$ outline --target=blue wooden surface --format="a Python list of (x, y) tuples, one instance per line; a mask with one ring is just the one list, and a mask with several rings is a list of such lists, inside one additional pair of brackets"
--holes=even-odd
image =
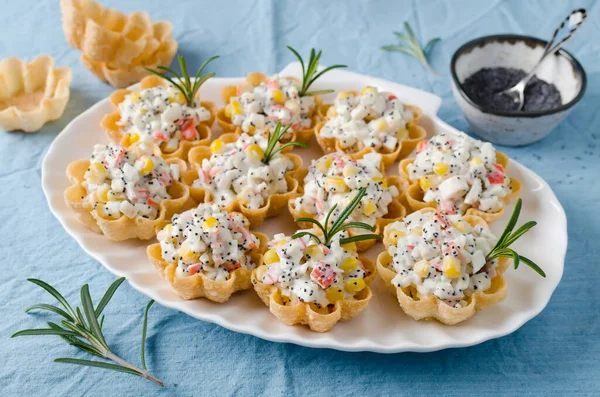
[[(24, 314), (23, 309), (37, 302), (49, 300), (40, 289), (24, 281), (28, 277), (39, 277), (58, 287), (68, 297), (78, 301), (78, 287), (89, 282), (93, 294), (100, 295), (114, 278), (101, 265), (85, 255), (49, 212), (40, 185), (40, 162), (53, 139), (69, 121), (112, 91), (81, 66), (78, 51), (68, 46), (62, 33), (57, 0), (6, 0), (0, 10), (0, 58), (15, 56), (30, 59), (44, 52), (53, 56), (58, 64), (73, 68), (71, 99), (63, 117), (34, 135), (0, 133), (0, 255), (3, 259), (0, 274), (0, 387), (3, 395), (59, 396), (168, 395), (356, 395), (371, 392), (381, 395), (562, 395), (598, 395), (600, 387), (599, 239), (600, 169), (600, 88), (598, 55), (600, 51), (600, 9), (595, 1), (328, 1), (201, 1), (101, 0), (126, 12), (144, 8), (155, 19), (171, 20), (181, 51), (192, 65), (216, 53), (222, 58), (212, 66), (220, 76), (241, 76), (253, 70), (275, 73), (293, 59), (284, 47), (289, 44), (306, 54), (312, 46), (324, 49), (323, 64), (344, 63), (354, 70), (434, 92), (445, 99), (439, 116), (454, 126), (466, 130), (466, 124), (452, 97), (447, 66), (454, 50), (470, 39), (493, 33), (523, 33), (548, 38), (557, 23), (573, 8), (585, 6), (591, 15), (588, 22), (566, 48), (578, 58), (588, 73), (589, 85), (584, 99), (564, 122), (545, 140), (528, 148), (502, 149), (548, 181), (566, 210), (569, 224), (569, 242), (564, 277), (545, 311), (512, 335), (469, 348), (448, 350), (426, 354), (354, 354), (266, 342), (251, 336), (241, 335), (158, 306), (152, 309), (149, 332), (149, 366), (168, 386), (163, 390), (142, 379), (100, 370), (53, 364), (52, 358), (73, 356), (73, 350), (49, 337), (8, 339), (18, 329), (41, 325), (49, 316)], [(119, 354), (137, 362), (143, 306), (147, 299), (125, 284), (107, 310), (107, 337)], [(409, 20), (420, 38), (442, 37), (432, 56), (432, 65), (447, 75), (441, 78), (426, 72), (416, 60), (398, 53), (384, 53), (378, 47), (395, 42), (391, 31), (400, 29), (404, 20)]]

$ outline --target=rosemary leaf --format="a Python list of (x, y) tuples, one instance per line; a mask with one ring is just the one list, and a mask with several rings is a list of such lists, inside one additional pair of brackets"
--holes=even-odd
[(25, 310), (26, 314), (27, 313), (33, 310), (44, 310), (49, 311), (62, 316), (68, 320), (74, 321), (72, 320), (75, 320), (67, 313), (61, 309), (52, 305), (46, 304), (37, 304), (32, 306)]
[(317, 73), (322, 52), (320, 49), (317, 53), (314, 48), (311, 50), (308, 64), (306, 64), (300, 54), (290, 46), (286, 46), (300, 62), (302, 70), (302, 79), (301, 88), (299, 92), (300, 97), (316, 95), (320, 93), (326, 93), (333, 92), (333, 90), (327, 90), (309, 91), (310, 86), (319, 78), (324, 74), (336, 68), (346, 68), (346, 65), (336, 65), (330, 66)]
[(28, 329), (19, 331), (13, 334), (11, 337), (12, 338), (20, 336), (33, 336), (52, 335), (77, 336), (77, 334), (71, 331), (62, 329), (61, 330), (57, 329), (49, 328), (42, 328), (38, 329)]
[(121, 277), (113, 282), (109, 287), (99, 303), (98, 304), (95, 310), (95, 316), (98, 318), (108, 303), (112, 298), (114, 294), (121, 284), (125, 281), (125, 277)]
[(419, 60), (420, 63), (430, 71), (435, 74), (441, 76), (442, 74), (434, 70), (430, 65), (427, 59), (427, 55), (431, 52), (435, 44), (439, 42), (441, 38), (435, 38), (428, 41), (426, 45), (422, 48), (413, 30), (408, 22), (404, 22), (404, 29), (406, 33), (398, 32), (392, 32), (405, 44), (395, 45), (388, 45), (381, 47), (383, 50), (390, 51), (396, 51), (403, 52), (414, 57)]
[(370, 240), (374, 240), (372, 239), (378, 240), (382, 237), (377, 234), (360, 234), (362, 235), (357, 235), (346, 238), (344, 238), (340, 239), (340, 244), (344, 244), (361, 241)]
[(65, 298), (53, 287), (41, 280), (30, 278), (27, 280), (41, 287), (49, 293), (59, 301), (70, 315), (74, 318), (77, 316)]
[(154, 303), (154, 300), (150, 300), (147, 305), (145, 309), (144, 316), (142, 331), (141, 348), (141, 358), (142, 368), (147, 371), (147, 368), (145, 358), (145, 349), (147, 332), (148, 316), (149, 311), (151, 307)]
[(87, 366), (117, 371), (139, 376), (144, 376), (141, 372), (116, 364), (107, 363), (105, 362), (88, 360), (72, 358), (57, 358), (53, 362)]

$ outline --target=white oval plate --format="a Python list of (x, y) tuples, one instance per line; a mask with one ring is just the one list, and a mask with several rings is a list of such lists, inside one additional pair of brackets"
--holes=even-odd
[[(236, 294), (227, 304), (216, 304), (204, 299), (185, 301), (178, 298), (167, 283), (160, 277), (146, 258), (145, 247), (153, 241), (113, 242), (85, 228), (68, 208), (63, 199), (63, 193), (69, 184), (65, 172), (67, 165), (75, 159), (88, 158), (95, 143), (108, 141), (99, 124), (101, 117), (112, 110), (109, 100), (104, 99), (76, 118), (64, 129), (49, 148), (42, 167), (42, 185), (51, 210), (66, 230), (84, 250), (114, 274), (126, 277), (133, 287), (164, 306), (184, 312), (198, 319), (214, 323), (234, 331), (250, 334), (274, 342), (288, 342), (310, 347), (338, 349), (348, 351), (370, 351), (388, 353), (411, 351), (432, 351), (452, 347), (470, 346), (511, 333), (535, 316), (545, 307), (562, 276), (567, 244), (567, 228), (564, 210), (547, 183), (532, 171), (516, 162), (511, 163), (509, 173), (523, 182), (523, 208), (521, 220), (535, 220), (540, 224), (515, 245), (519, 252), (537, 262), (549, 276), (544, 280), (524, 265), (516, 271), (510, 269), (506, 275), (509, 291), (508, 298), (502, 303), (480, 313), (464, 323), (454, 326), (446, 326), (436, 322), (416, 321), (403, 314), (396, 300), (382, 289), (379, 279), (373, 284), (374, 297), (365, 311), (352, 321), (339, 323), (328, 333), (316, 333), (303, 326), (286, 326), (278, 321), (251, 290)], [(317, 87), (341, 90), (359, 90), (366, 85), (373, 85), (397, 95), (401, 100), (421, 107), (425, 113), (423, 124), (430, 134), (454, 129), (435, 116), (441, 102), (441, 98), (420, 90), (371, 77), (344, 71), (336, 70), (327, 74)], [(220, 91), (225, 85), (239, 84), (244, 78), (212, 78), (202, 88), (202, 98), (222, 105)], [(286, 212), (267, 221), (259, 230), (271, 236), (277, 232), (294, 233), (294, 224), (290, 215)], [(322, 154), (314, 141), (313, 149), (296, 151), (304, 157), (305, 165)], [(280, 74), (300, 76), (299, 64), (290, 64)], [(512, 209), (512, 205), (506, 212), (505, 217), (494, 225), (495, 232), (499, 234)], [(384, 246), (378, 244), (365, 254), (374, 259)], [(397, 166), (389, 170), (391, 174), (397, 174)], [(215, 122), (214, 133), (219, 134), (219, 128)], [(325, 100), (332, 100), (331, 94)]]

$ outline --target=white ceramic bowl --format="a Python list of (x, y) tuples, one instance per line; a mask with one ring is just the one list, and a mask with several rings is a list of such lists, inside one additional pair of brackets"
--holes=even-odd
[(560, 107), (544, 111), (526, 112), (506, 112), (491, 110), (472, 101), (463, 90), (461, 84), (470, 76), (482, 68), (491, 67), (501, 67), (521, 69), (527, 72), (533, 68), (542, 55), (546, 42), (529, 36), (511, 35), (493, 35), (479, 38), (465, 44), (455, 52), (451, 61), (452, 86), (455, 99), (463, 112), (473, 132), (486, 140), (500, 145), (517, 146), (527, 145), (539, 141), (550, 133), (568, 114), (584, 94), (586, 86), (586, 74), (579, 62), (565, 50), (561, 50), (544, 61), (535, 74), (540, 79), (555, 85), (561, 94), (562, 103)]

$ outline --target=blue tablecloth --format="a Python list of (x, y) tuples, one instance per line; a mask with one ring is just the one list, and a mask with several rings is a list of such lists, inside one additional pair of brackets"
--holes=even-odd
[[(0, 58), (14, 56), (30, 59), (44, 52), (53, 56), (58, 64), (73, 68), (71, 99), (62, 118), (33, 135), (0, 132), (0, 256), (2, 260), (0, 275), (0, 395), (62, 396), (165, 395), (346, 395), (373, 392), (379, 395), (489, 395), (493, 393), (513, 395), (598, 395), (600, 388), (599, 224), (600, 172), (600, 62), (600, 7), (593, 1), (398, 1), (216, 1), (101, 0), (124, 11), (147, 10), (153, 18), (171, 20), (180, 50), (194, 66), (214, 53), (222, 56), (212, 67), (221, 76), (241, 76), (253, 70), (275, 73), (293, 59), (284, 46), (290, 44), (305, 54), (313, 47), (324, 49), (323, 64), (346, 63), (351, 69), (434, 92), (445, 99), (439, 116), (459, 129), (468, 128), (452, 97), (447, 68), (453, 51), (468, 40), (487, 34), (515, 32), (548, 38), (557, 23), (575, 7), (588, 6), (590, 20), (567, 46), (588, 71), (589, 85), (584, 99), (564, 122), (545, 140), (529, 147), (503, 150), (548, 180), (566, 210), (569, 223), (569, 242), (564, 277), (545, 311), (512, 335), (469, 348), (453, 349), (427, 354), (394, 354), (348, 353), (272, 343), (235, 333), (158, 306), (151, 310), (149, 330), (149, 368), (167, 384), (163, 390), (147, 381), (123, 374), (52, 363), (54, 357), (81, 356), (52, 337), (8, 339), (12, 333), (22, 328), (40, 326), (51, 317), (43, 314), (25, 315), (22, 310), (35, 303), (52, 301), (41, 289), (24, 281), (28, 276), (44, 279), (78, 302), (80, 286), (87, 282), (98, 297), (115, 277), (78, 247), (48, 210), (40, 184), (40, 163), (50, 143), (69, 121), (112, 91), (79, 63), (79, 52), (65, 43), (57, 0), (5, 0), (0, 11)], [(107, 310), (106, 339), (127, 359), (138, 364), (142, 313), (146, 298), (124, 284)], [(400, 30), (404, 20), (409, 20), (420, 38), (442, 37), (432, 56), (432, 65), (446, 74), (442, 79), (425, 71), (416, 60), (402, 54), (381, 52), (380, 45), (395, 43), (392, 30)]]

